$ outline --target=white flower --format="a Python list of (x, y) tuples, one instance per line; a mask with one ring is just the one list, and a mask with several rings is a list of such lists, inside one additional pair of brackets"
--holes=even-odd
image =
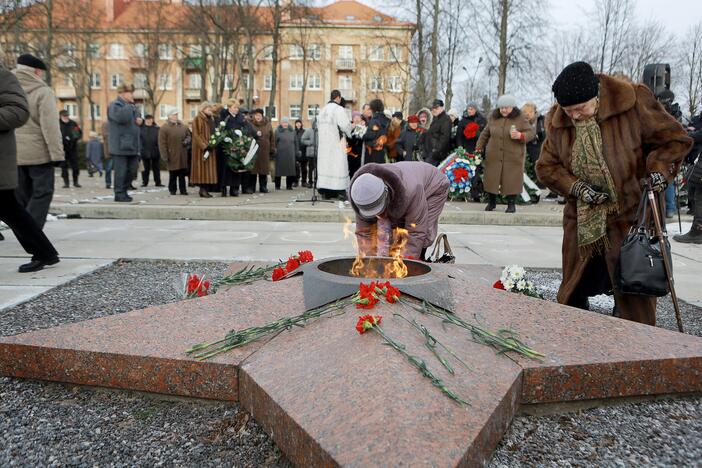
[(522, 279), (517, 282), (517, 289), (520, 291), (524, 291), (527, 287), (527, 282), (523, 279)]
[(243, 133), (239, 130), (238, 129), (234, 131), (235, 134), (240, 137), (243, 136)]
[(223, 121), (222, 120), (219, 124), (220, 127), (225, 127), (226, 123)]
[(217, 130), (215, 133), (215, 134), (217, 137), (220, 136), (220, 132)]
[(514, 288), (515, 284), (512, 280), (508, 278), (504, 282), (503, 280), (503, 284), (506, 290), (510, 291)]
[(232, 141), (232, 139), (228, 137), (227, 137), (223, 140), (227, 143), (231, 143)]

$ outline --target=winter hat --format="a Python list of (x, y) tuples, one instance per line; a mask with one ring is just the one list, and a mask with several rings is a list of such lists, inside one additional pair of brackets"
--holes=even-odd
[(281, 118), (281, 123), (289, 123), (290, 121), (289, 117), (286, 116)]
[(361, 112), (357, 111), (353, 111), (352, 114), (352, 119), (355, 119), (356, 117), (360, 117), (362, 116)]
[(572, 63), (563, 69), (554, 82), (552, 89), (559, 106), (566, 107), (586, 102), (598, 95), (599, 87), (599, 81), (592, 68), (588, 63), (580, 61)]
[(393, 119), (394, 118), (398, 118), (399, 120), (403, 120), (403, 113), (399, 111), (397, 111), (392, 114)]
[(134, 92), (135, 88), (132, 84), (121, 83), (117, 88), (117, 93), (119, 94), (129, 92)]
[(443, 101), (439, 99), (436, 99), (432, 102), (431, 107), (432, 109), (440, 107), (444, 107), (444, 103)]
[(476, 109), (476, 112), (479, 109), (478, 104), (475, 102), (469, 102), (466, 108), (467, 109), (472, 107), (472, 108)]
[(357, 177), (351, 188), (350, 195), (351, 200), (355, 205), (361, 217), (369, 219), (373, 218), (383, 212), (385, 208), (388, 193), (388, 189), (383, 180), (372, 174), (366, 173)]
[(261, 108), (256, 108), (255, 110), (254, 108), (253, 114), (257, 114), (264, 115), (264, 110)]
[(496, 104), (498, 108), (507, 107), (517, 107), (517, 101), (515, 97), (514, 96), (505, 94), (499, 97)]
[(410, 123), (419, 123), (419, 117), (416, 115), (410, 115), (407, 120), (409, 124)]
[(448, 111), (448, 115), (457, 118), (459, 117), (458, 111), (456, 109), (452, 108)]
[(178, 114), (179, 112), (178, 108), (174, 106), (171, 106), (167, 108), (167, 117), (169, 117), (175, 114)]
[(18, 57), (17, 62), (18, 65), (22, 65), (37, 69), (44, 70), (48, 70), (44, 62), (38, 58), (30, 54), (23, 54)]

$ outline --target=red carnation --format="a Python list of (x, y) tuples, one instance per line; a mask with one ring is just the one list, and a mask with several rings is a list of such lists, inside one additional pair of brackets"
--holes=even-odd
[(400, 291), (398, 288), (394, 287), (390, 284), (390, 282), (385, 283), (386, 289), (385, 298), (388, 303), (396, 303), (399, 299), (401, 295)]
[(204, 279), (204, 275), (202, 278), (195, 274), (191, 274), (193, 275), (188, 275), (186, 282), (186, 294), (189, 296), (195, 296), (202, 297), (207, 295), (210, 287), (210, 281)]
[(308, 263), (314, 261), (314, 258), (312, 252), (308, 250), (303, 250), (305, 251), (300, 251), (298, 254), (298, 258), (301, 263)]
[(468, 170), (464, 168), (455, 168), (453, 171), (453, 176), (456, 181), (460, 181), (467, 180), (469, 175)]
[(295, 270), (300, 266), (300, 262), (297, 258), (293, 257), (290, 257), (286, 264), (286, 271), (289, 273)]
[(478, 124), (474, 122), (470, 122), (465, 127), (463, 132), (464, 136), (468, 139), (473, 139), (477, 136), (477, 132), (478, 132), (480, 128)]
[(360, 335), (380, 324), (382, 320), (382, 316), (378, 315), (367, 315), (363, 316), (360, 316), (356, 325), (356, 329)]
[(493, 288), (501, 290), (505, 290), (505, 288), (503, 284), (500, 280), (498, 280), (493, 284)]
[(278, 267), (273, 270), (272, 275), (272, 280), (274, 281), (278, 281), (282, 279), (286, 274), (286, 271), (282, 268)]

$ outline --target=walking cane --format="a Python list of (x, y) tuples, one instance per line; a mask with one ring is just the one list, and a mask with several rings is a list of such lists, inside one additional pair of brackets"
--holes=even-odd
[(653, 216), (657, 235), (662, 256), (665, 271), (672, 300), (675, 312), (678, 328), (680, 332), (684, 332), (678, 300), (674, 287), (674, 281), (668, 255), (666, 241), (666, 235), (663, 231), (656, 198), (647, 181), (645, 186), (651, 206)]

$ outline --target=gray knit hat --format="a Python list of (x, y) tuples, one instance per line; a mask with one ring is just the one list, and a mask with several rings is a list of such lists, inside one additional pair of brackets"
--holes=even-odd
[(373, 218), (381, 213), (385, 210), (388, 192), (388, 189), (383, 180), (375, 175), (366, 173), (357, 177), (352, 186), (350, 192), (350, 198), (358, 210), (361, 217), (369, 219)]
[(469, 102), (467, 106), (466, 105), (466, 109), (471, 107), (477, 110), (479, 109), (478, 104), (475, 102)]
[(506, 94), (499, 97), (496, 104), (498, 108), (507, 107), (517, 107), (517, 101), (515, 97), (511, 95)]

